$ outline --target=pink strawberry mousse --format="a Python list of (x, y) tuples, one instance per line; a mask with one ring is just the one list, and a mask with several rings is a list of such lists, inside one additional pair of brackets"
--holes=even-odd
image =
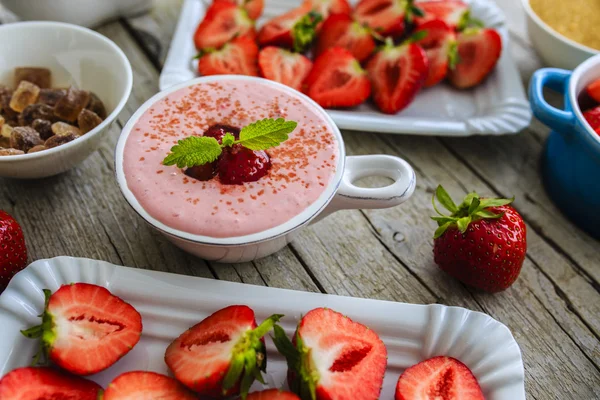
[[(192, 234), (218, 238), (242, 236), (259, 232), (278, 226), (299, 214), (318, 199), (335, 175), (339, 154), (339, 145), (332, 129), (316, 107), (303, 99), (291, 96), (280, 89), (260, 84), (225, 79), (218, 83), (201, 83), (173, 92), (149, 108), (138, 120), (127, 140), (124, 151), (124, 170), (128, 186), (143, 208), (155, 219), (172, 228)], [(266, 151), (271, 158), (272, 166), (267, 175), (257, 181), (240, 185), (223, 185), (218, 180), (200, 181), (187, 177), (178, 167), (161, 165), (163, 160), (177, 141), (193, 135), (200, 135), (212, 125), (219, 124), (242, 127), (263, 118), (280, 118), (296, 121), (299, 125), (284, 144)]]

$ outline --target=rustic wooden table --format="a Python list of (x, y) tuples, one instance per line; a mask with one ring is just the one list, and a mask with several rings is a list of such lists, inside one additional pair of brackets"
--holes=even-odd
[[(134, 87), (130, 100), (112, 130), (109, 140), (81, 166), (60, 176), (40, 181), (19, 181), (0, 179), (0, 207), (15, 216), (23, 226), (31, 260), (64, 255), (101, 259), (117, 264), (259, 285), (413, 303), (438, 303), (463, 307), (488, 313), (509, 327), (521, 347), (525, 364), (526, 390), (530, 399), (600, 399), (600, 243), (572, 225), (557, 209), (547, 196), (540, 180), (539, 161), (548, 129), (537, 121), (519, 135), (462, 139), (385, 135), (348, 131), (343, 134), (349, 155), (380, 153), (398, 155), (411, 163), (418, 175), (417, 190), (409, 202), (393, 209), (339, 212), (305, 230), (289, 247), (270, 257), (250, 263), (227, 265), (205, 262), (179, 250), (149, 228), (124, 201), (114, 179), (113, 152), (121, 127), (143, 102), (158, 91), (158, 78), (182, 4), (179, 0), (158, 0), (151, 13), (106, 24), (97, 30), (119, 44), (129, 59), (134, 69)], [(473, 189), (487, 196), (516, 197), (515, 205), (527, 221), (529, 250), (520, 278), (509, 290), (493, 296), (466, 287), (441, 272), (434, 264), (432, 254), (431, 196), (437, 183), (442, 183), (456, 198)], [(524, 85), (541, 64), (527, 38), (520, 0), (496, 0), (509, 17), (512, 56), (518, 61)]]

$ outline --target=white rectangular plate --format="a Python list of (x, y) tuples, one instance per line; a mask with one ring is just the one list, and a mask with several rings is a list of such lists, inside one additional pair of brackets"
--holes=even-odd
[[(388, 349), (388, 367), (380, 399), (393, 399), (395, 384), (401, 372), (408, 367), (430, 357), (444, 355), (455, 357), (465, 363), (478, 379), (487, 400), (525, 400), (523, 364), (519, 347), (507, 327), (485, 314), (460, 308), (437, 305), (418, 305), (344, 297), (263, 287), (122, 267), (99, 261), (66, 257), (52, 259), (36, 261), (14, 277), (0, 299), (0, 377), (15, 368), (28, 365), (37, 348), (37, 343), (22, 336), (18, 331), (38, 323), (44, 302), (43, 289), (57, 290), (63, 283), (84, 282), (105, 286), (113, 293), (133, 305), (142, 315), (144, 328), (141, 340), (132, 351), (109, 369), (90, 378), (104, 386), (120, 373), (131, 370), (148, 370), (164, 373), (169, 373), (163, 359), (167, 345), (188, 328), (219, 309), (234, 304), (246, 304), (255, 310), (257, 319), (261, 321), (274, 313), (285, 314), (282, 325), (288, 334), (292, 334), (301, 315), (316, 307), (328, 307), (343, 313), (358, 322), (365, 324), (379, 334)], [(268, 368), (267, 381), (270, 387), (280, 387), (284, 384), (286, 371), (285, 362), (268, 338)], [(260, 389), (262, 385), (257, 383), (253, 389)]]
[[(369, 102), (353, 109), (328, 111), (339, 128), (343, 129), (403, 134), (458, 136), (483, 135), (496, 135), (517, 133), (529, 125), (532, 115), (517, 68), (510, 54), (509, 37), (504, 15), (492, 0), (464, 0), (471, 4), (473, 16), (482, 20), (487, 26), (497, 28), (503, 39), (504, 50), (495, 70), (483, 84), (472, 90), (463, 91), (457, 90), (444, 83), (420, 92), (409, 107), (395, 115), (387, 115), (380, 112)], [(197, 77), (197, 61), (193, 61), (196, 51), (193, 42), (193, 35), (198, 24), (204, 16), (207, 6), (202, 0), (185, 0), (167, 58), (160, 77), (159, 85), (162, 90), (174, 85)], [(269, 19), (299, 5), (300, 0), (266, 0), (265, 12), (258, 22), (259, 27)]]

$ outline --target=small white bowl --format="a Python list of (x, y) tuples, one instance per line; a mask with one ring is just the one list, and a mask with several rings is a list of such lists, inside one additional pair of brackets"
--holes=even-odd
[(71, 85), (96, 93), (105, 105), (108, 116), (99, 126), (77, 139), (64, 145), (36, 153), (12, 156), (0, 156), (0, 177), (31, 179), (52, 176), (68, 170), (80, 163), (96, 150), (105, 139), (111, 124), (123, 108), (129, 97), (132, 87), (132, 69), (127, 58), (118, 46), (105, 37), (91, 30), (74, 25), (54, 22), (24, 22), (4, 25), (0, 25), (0, 83), (13, 88), (13, 73), (15, 67), (26, 66), (46, 67), (52, 71), (52, 87), (67, 87)]
[[(300, 92), (276, 82), (260, 78), (237, 75), (217, 75), (197, 78), (169, 88), (155, 95), (141, 106), (131, 118), (123, 129), (117, 145), (115, 159), (116, 177), (120, 188), (128, 202), (142, 218), (174, 244), (186, 251), (205, 259), (230, 263), (251, 261), (272, 254), (287, 245), (303, 227), (336, 211), (344, 209), (370, 209), (394, 207), (408, 200), (414, 191), (416, 182), (415, 172), (407, 162), (400, 158), (386, 155), (345, 156), (344, 142), (341, 133), (329, 115), (315, 102)], [(291, 96), (309, 104), (313, 108), (317, 109), (333, 132), (339, 146), (339, 155), (335, 175), (318, 199), (299, 214), (279, 226), (260, 232), (242, 236), (219, 238), (197, 235), (172, 228), (157, 220), (146, 211), (128, 186), (124, 169), (124, 155), (125, 145), (132, 130), (139, 119), (151, 106), (174, 91), (200, 83), (218, 82), (223, 80), (236, 80), (258, 84), (266, 90), (273, 88), (280, 90)], [(389, 186), (377, 188), (365, 188), (354, 185), (354, 181), (371, 176), (387, 177), (394, 182)]]
[(529, 37), (535, 48), (543, 60), (548, 66), (571, 70), (575, 69), (580, 64), (589, 58), (600, 53), (600, 51), (591, 48), (578, 43), (560, 34), (543, 21), (533, 10), (530, 5), (530, 0), (521, 0), (527, 16), (527, 26)]

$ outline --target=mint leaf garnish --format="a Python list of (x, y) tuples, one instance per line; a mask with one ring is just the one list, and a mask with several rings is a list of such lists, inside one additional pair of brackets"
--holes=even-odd
[(171, 148), (171, 153), (167, 155), (163, 161), (163, 165), (168, 166), (177, 165), (178, 168), (189, 168), (210, 163), (218, 159), (225, 147), (231, 147), (237, 144), (251, 150), (266, 150), (277, 146), (288, 139), (288, 135), (297, 127), (297, 122), (293, 121), (286, 121), (282, 118), (277, 119), (265, 119), (257, 121), (243, 128), (240, 133), (240, 139), (236, 140), (233, 134), (227, 133), (223, 136), (221, 145), (214, 137), (192, 136), (178, 141), (178, 144)]
[(243, 128), (240, 133), (240, 140), (235, 141), (248, 149), (255, 150), (265, 150), (277, 146), (288, 139), (288, 134), (294, 131), (297, 126), (296, 121), (285, 121), (282, 117), (276, 120), (272, 119), (264, 119), (251, 124)]
[(192, 136), (178, 141), (177, 145), (173, 146), (170, 153), (163, 161), (163, 165), (167, 166), (176, 165), (180, 168), (197, 166), (213, 162), (218, 158), (222, 151), (221, 146), (215, 138), (211, 137), (204, 137)]

